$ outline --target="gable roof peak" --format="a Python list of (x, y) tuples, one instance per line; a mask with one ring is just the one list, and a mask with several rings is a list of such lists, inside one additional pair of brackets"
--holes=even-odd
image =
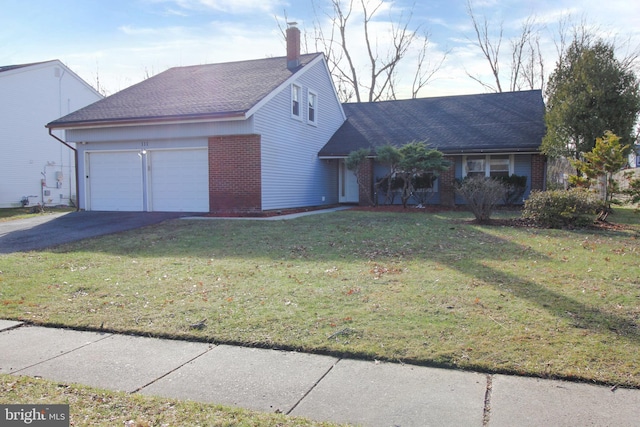
[(302, 71), (324, 54), (316, 53), (300, 55), (300, 66), (293, 70), (288, 68), (286, 56), (230, 62), (173, 67), (127, 88), (91, 105), (63, 117), (48, 124), (49, 128), (68, 128), (85, 126), (159, 122), (178, 120), (195, 120), (229, 118), (242, 118), (257, 104), (294, 75)]

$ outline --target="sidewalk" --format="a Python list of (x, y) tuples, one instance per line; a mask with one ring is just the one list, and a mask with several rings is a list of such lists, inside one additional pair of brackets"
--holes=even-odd
[(17, 322), (0, 320), (0, 373), (33, 376), (68, 383), (78, 383), (113, 390), (216, 403), (268, 412), (279, 411), (312, 419), (370, 426), (563, 426), (637, 426), (640, 422), (640, 391), (558, 381), (485, 374), (369, 361), (350, 360), (309, 354), (150, 338), (29, 326)]

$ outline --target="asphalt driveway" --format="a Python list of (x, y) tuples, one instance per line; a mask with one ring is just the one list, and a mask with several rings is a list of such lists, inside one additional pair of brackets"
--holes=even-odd
[(188, 213), (178, 212), (88, 212), (79, 212), (48, 214), (36, 214), (31, 218), (0, 222), (0, 253), (10, 253), (42, 249), (87, 238), (129, 230), (154, 224), (170, 219), (194, 215)]

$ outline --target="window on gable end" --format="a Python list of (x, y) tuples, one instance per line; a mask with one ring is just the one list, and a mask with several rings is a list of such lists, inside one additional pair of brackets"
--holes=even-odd
[(291, 97), (292, 101), (291, 113), (293, 118), (301, 119), (301, 110), (300, 112), (302, 90), (300, 86), (294, 84), (292, 87)]
[(318, 97), (316, 93), (310, 90), (308, 92), (308, 123), (315, 125), (317, 124), (317, 107)]

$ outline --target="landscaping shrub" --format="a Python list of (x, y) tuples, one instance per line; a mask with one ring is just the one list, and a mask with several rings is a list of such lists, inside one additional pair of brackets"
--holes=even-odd
[[(628, 196), (631, 204), (637, 204), (636, 212), (640, 213), (640, 178), (634, 178), (634, 172), (625, 172), (624, 177), (628, 182), (627, 188), (622, 192)], [(640, 174), (635, 175), (640, 177)]]
[(513, 174), (511, 176), (499, 177), (493, 178), (501, 182), (506, 186), (506, 191), (504, 200), (504, 204), (508, 205), (513, 204), (521, 204), (523, 201), (523, 197), (526, 190), (527, 178), (526, 176), (521, 176)]
[(485, 223), (489, 221), (491, 214), (497, 205), (503, 201), (507, 192), (507, 188), (502, 182), (492, 178), (478, 177), (470, 177), (458, 182), (456, 189), (456, 193), (460, 195), (466, 202), (468, 207), (474, 215), (476, 219), (480, 223)]
[(593, 224), (597, 217), (598, 213), (603, 207), (592, 192), (581, 188), (573, 188), (569, 190), (557, 190), (541, 192), (533, 192), (525, 202), (522, 217), (533, 221), (539, 226), (551, 228), (576, 227), (581, 227)]

